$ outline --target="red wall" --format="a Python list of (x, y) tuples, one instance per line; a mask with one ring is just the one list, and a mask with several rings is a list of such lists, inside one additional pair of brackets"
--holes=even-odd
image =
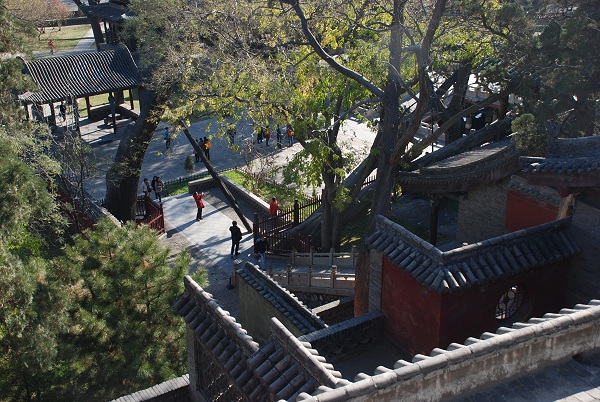
[(506, 217), (506, 231), (511, 232), (539, 225), (551, 221), (556, 220), (558, 211), (558, 207), (545, 201), (530, 197), (510, 189), (507, 194)]
[(386, 332), (390, 334), (406, 352), (413, 354), (429, 351), (438, 344), (440, 321), (440, 302), (441, 298), (439, 294), (428, 290), (418, 283), (414, 277), (395, 266), (384, 256), (383, 263), (382, 304), (381, 310), (386, 318), (385, 323)]
[(515, 321), (524, 321), (532, 317), (539, 317), (548, 312), (556, 312), (563, 306), (567, 268), (567, 263), (556, 264), (531, 271), (525, 274), (499, 280), (494, 283), (458, 292), (440, 294), (426, 289), (413, 277), (392, 264), (388, 259), (384, 257), (382, 299), (382, 311), (385, 316), (386, 330), (406, 352), (413, 354), (419, 353), (428, 355), (434, 347), (446, 348), (451, 342), (462, 343), (469, 337), (478, 337), (484, 332), (494, 332), (501, 324), (511, 325), (507, 323), (499, 323), (495, 318), (495, 308), (501, 296), (514, 284), (523, 286), (525, 293), (524, 303), (519, 313), (515, 316)]

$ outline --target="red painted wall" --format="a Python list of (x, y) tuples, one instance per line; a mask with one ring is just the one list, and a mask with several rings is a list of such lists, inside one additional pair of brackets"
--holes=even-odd
[(390, 334), (407, 353), (414, 354), (429, 351), (439, 343), (440, 314), (440, 294), (432, 292), (425, 288), (412, 276), (397, 267), (384, 256), (383, 263), (382, 302), (382, 311), (386, 318), (385, 323), (386, 332)]
[(507, 194), (506, 217), (506, 231), (511, 232), (539, 225), (551, 221), (556, 220), (558, 211), (558, 207), (548, 202), (527, 196), (521, 193), (509, 190)]
[(413, 354), (421, 353), (428, 355), (434, 347), (446, 348), (451, 342), (462, 343), (469, 337), (478, 337), (484, 332), (495, 332), (499, 326), (512, 324), (498, 322), (495, 317), (495, 308), (501, 296), (513, 285), (522, 285), (525, 292), (523, 305), (513, 321), (524, 321), (532, 317), (539, 317), (548, 312), (557, 312), (563, 305), (565, 289), (567, 266), (565, 262), (533, 270), (528, 273), (508, 278), (501, 279), (493, 283), (458, 292), (440, 294), (426, 289), (412, 276), (392, 264), (388, 259), (384, 257), (383, 268), (382, 311), (386, 318), (385, 323), (386, 332), (407, 352)]

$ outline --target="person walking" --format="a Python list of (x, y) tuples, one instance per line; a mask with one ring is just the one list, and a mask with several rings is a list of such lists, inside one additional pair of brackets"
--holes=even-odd
[(269, 147), (269, 142), (271, 138), (271, 133), (269, 129), (269, 126), (267, 125), (265, 130), (265, 134), (266, 146)]
[(169, 131), (169, 127), (167, 125), (164, 130), (164, 137), (165, 145), (167, 150), (170, 148), (171, 138)]
[(202, 211), (204, 207), (203, 199), (205, 195), (205, 193), (203, 192), (199, 194), (198, 192), (194, 192), (193, 197), (196, 203), (197, 209), (196, 221), (199, 221), (203, 219), (202, 216)]
[(156, 193), (156, 186), (157, 176), (153, 176), (151, 183), (151, 187), (154, 192)]
[(293, 144), (293, 130), (291, 126), (291, 125), (288, 124), (286, 128), (286, 132), (288, 139), (288, 146), (292, 146)]
[[(194, 147), (194, 151), (195, 163), (201, 162), (200, 161), (200, 154)], [(198, 146), (202, 149), (202, 144), (200, 139), (196, 139), (196, 142)]]
[(262, 270), (265, 270), (265, 254), (269, 249), (269, 245), (265, 238), (261, 236), (259, 236), (255, 244), (255, 252), (258, 254), (259, 258), (259, 265)]
[(143, 179), (142, 188), (142, 192), (143, 192), (145, 197), (149, 197), (150, 193), (152, 190), (151, 184), (150, 183), (147, 178), (145, 178)]
[(282, 137), (283, 137), (281, 129), (278, 123), (277, 126), (276, 131), (276, 135), (277, 145), (280, 150), (282, 147)]
[(207, 160), (210, 161), (210, 150), (212, 147), (212, 145), (210, 141), (207, 137), (204, 137), (204, 145), (205, 155)]
[(160, 203), (162, 203), (162, 193), (164, 186), (163, 182), (160, 177), (157, 176), (156, 179), (155, 188), (155, 192), (157, 196), (159, 204)]
[(232, 242), (231, 249), (231, 256), (233, 259), (234, 255), (234, 251), (236, 256), (240, 254), (239, 251), (239, 244), (242, 238), (242, 234), (240, 229), (236, 221), (232, 221), (232, 226), (228, 229), (231, 233), (231, 238)]

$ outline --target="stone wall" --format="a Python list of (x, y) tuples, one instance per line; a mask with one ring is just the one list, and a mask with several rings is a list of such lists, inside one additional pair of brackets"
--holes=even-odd
[(598, 248), (600, 244), (600, 208), (592, 203), (588, 203), (584, 201), (577, 201), (573, 209), (572, 225), (573, 233), (580, 245), (582, 250), (580, 256), (572, 264), (568, 279), (568, 284), (566, 300), (567, 306), (571, 306), (577, 303), (581, 303), (587, 300), (600, 297), (600, 253), (598, 253)]
[(327, 324), (330, 325), (354, 318), (354, 297), (350, 296), (323, 305), (313, 309), (312, 311)]
[(302, 402), (327, 400), (331, 402), (376, 400), (380, 402), (425, 400), (434, 401), (450, 400), (485, 388), (492, 384), (506, 381), (533, 372), (562, 364), (575, 356), (599, 351), (600, 347), (600, 300), (593, 300), (587, 305), (578, 305), (574, 310), (564, 309), (557, 314), (547, 314), (542, 318), (535, 318), (525, 323), (517, 323), (511, 328), (500, 327), (496, 333), (485, 333), (479, 338), (469, 338), (462, 344), (452, 344), (446, 349), (434, 349), (429, 356), (415, 355), (412, 362), (400, 360), (389, 370), (378, 370), (382, 373), (342, 387), (330, 388), (321, 387), (321, 392), (315, 396), (300, 394)]
[(383, 315), (379, 312), (373, 311), (359, 317), (350, 319), (304, 336), (299, 338), (300, 341), (307, 342), (331, 363), (339, 362), (362, 353), (370, 348), (379, 341), (382, 335), (384, 319)]
[(461, 197), (459, 204), (457, 224), (456, 240), (458, 244), (466, 243), (470, 244), (501, 235), (505, 233), (506, 211), (506, 206), (508, 186), (508, 178), (499, 183), (495, 183), (470, 190), (466, 196)]
[(274, 281), (255, 266), (247, 262), (243, 267), (238, 269), (236, 275), (236, 285), (238, 289), (240, 304), (240, 321), (243, 326), (254, 339), (262, 345), (267, 341), (271, 333), (269, 323), (272, 317), (277, 318), (294, 336), (300, 336), (325, 327), (325, 323), (322, 321), (291, 293), (282, 288)]
[[(242, 200), (253, 208), (260, 215), (268, 215), (269, 211), (269, 204), (255, 195), (251, 192), (224, 176), (220, 176), (226, 186), (232, 194), (236, 200)], [(211, 177), (207, 177), (205, 178), (199, 179), (188, 182), (188, 190), (191, 195), (196, 191), (201, 192), (217, 186), (215, 180)]]

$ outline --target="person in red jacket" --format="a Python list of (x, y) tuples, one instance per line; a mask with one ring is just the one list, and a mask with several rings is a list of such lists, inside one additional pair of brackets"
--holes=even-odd
[(197, 212), (196, 221), (202, 220), (202, 210), (204, 207), (203, 198), (205, 194), (204, 193), (204, 192), (200, 194), (198, 192), (194, 192), (193, 197), (196, 203), (197, 208)]
[(269, 208), (269, 212), (271, 216), (275, 216), (277, 215), (278, 207), (278, 202), (276, 198), (277, 197), (272, 197)]

